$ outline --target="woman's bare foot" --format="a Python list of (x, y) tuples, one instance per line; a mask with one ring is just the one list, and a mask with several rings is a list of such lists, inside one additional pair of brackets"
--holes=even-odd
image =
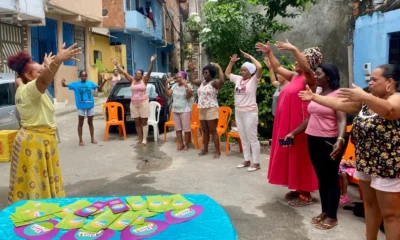
[(97, 144), (98, 142), (94, 139), (92, 139), (91, 142), (93, 144)]
[(79, 141), (79, 146), (84, 146), (85, 145), (83, 141), (81, 141), (80, 143)]
[(325, 220), (327, 217), (327, 213), (321, 213), (321, 214), (317, 216), (312, 218), (310, 222), (312, 223), (310, 224), (318, 224)]
[(185, 146), (183, 150), (185, 152), (189, 150), (189, 146)]
[(185, 147), (186, 146), (182, 145), (177, 149), (178, 152), (182, 151)]
[(213, 157), (215, 159), (219, 159), (221, 155), (220, 153), (216, 152)]
[(199, 157), (204, 156), (208, 154), (208, 151), (206, 151), (202, 150), (198, 155)]

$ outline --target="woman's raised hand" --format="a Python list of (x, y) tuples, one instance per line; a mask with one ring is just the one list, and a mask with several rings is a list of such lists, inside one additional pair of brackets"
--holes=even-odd
[(72, 59), (72, 60), (79, 61), (79, 60), (75, 58), (78, 55), (82, 53), (80, 47), (77, 47), (77, 43), (74, 44), (68, 48), (65, 48), (67, 44), (63, 43), (58, 52), (56, 56), (59, 60), (63, 62), (64, 61)]
[(233, 54), (230, 59), (230, 62), (234, 63), (238, 61), (239, 60), (241, 59), (237, 57), (237, 54)]
[(153, 56), (152, 54), (151, 61), (152, 62), (154, 62), (156, 59), (156, 54), (154, 54)]
[(240, 51), (244, 56), (244, 57), (248, 59), (252, 57), (251, 55), (241, 50)]
[(271, 51), (270, 44), (268, 41), (266, 44), (261, 43), (257, 43), (255, 47), (256, 47), (256, 51), (261, 52), (269, 53)]
[(275, 46), (279, 49), (277, 50), (282, 50), (291, 51), (297, 48), (293, 45), (286, 39), (286, 42), (279, 42), (279, 41), (275, 43)]
[(56, 56), (51, 53), (53, 52), (50, 52), (47, 56), (47, 53), (45, 54), (43, 62), (44, 65), (49, 66), (52, 61), (53, 61), (55, 57)]
[(118, 65), (118, 61), (117, 58), (110, 58), (111, 61), (115, 66)]

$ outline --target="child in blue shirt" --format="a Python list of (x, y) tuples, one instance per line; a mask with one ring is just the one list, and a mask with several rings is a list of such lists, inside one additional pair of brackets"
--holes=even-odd
[(85, 117), (89, 118), (88, 119), (88, 123), (90, 131), (91, 139), (91, 143), (98, 144), (94, 137), (93, 117), (94, 115), (94, 105), (93, 90), (101, 90), (104, 85), (106, 81), (103, 81), (100, 86), (98, 86), (90, 80), (86, 80), (88, 75), (86, 71), (80, 71), (80, 80), (67, 84), (64, 78), (62, 80), (62, 86), (74, 91), (75, 100), (76, 106), (78, 110), (78, 117), (79, 121), (78, 126), (79, 146), (85, 146), (82, 137), (82, 130)]

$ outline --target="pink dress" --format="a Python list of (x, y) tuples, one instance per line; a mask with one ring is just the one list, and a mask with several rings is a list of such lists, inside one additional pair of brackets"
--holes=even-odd
[(279, 185), (287, 186), (289, 189), (310, 192), (318, 190), (318, 181), (308, 153), (307, 138), (305, 132), (294, 137), (294, 145), (287, 147), (283, 147), (279, 145), (279, 139), (284, 137), (300, 125), (309, 115), (307, 109), (309, 102), (303, 102), (298, 95), (300, 91), (305, 90), (304, 79), (304, 75), (299, 75), (293, 77), (290, 83), (280, 91), (276, 113), (274, 121), (272, 142), (268, 175), (269, 183)]

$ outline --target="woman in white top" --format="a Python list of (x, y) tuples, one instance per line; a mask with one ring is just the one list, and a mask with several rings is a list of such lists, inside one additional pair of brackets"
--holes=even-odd
[[(198, 91), (198, 107), (200, 110), (200, 118), (201, 128), (203, 132), (204, 136), (203, 149), (199, 154), (199, 156), (205, 156), (208, 152), (208, 146), (210, 139), (210, 134), (212, 135), (215, 147), (215, 151), (214, 158), (219, 158), (221, 154), (220, 152), (219, 141), (216, 128), (217, 128), (219, 115), (218, 94), (218, 89), (222, 87), (224, 83), (224, 75), (222, 70), (220, 66), (216, 63), (212, 63), (204, 67), (202, 71), (204, 80), (196, 79), (194, 71), (195, 67), (194, 63), (190, 63), (189, 66), (191, 70), (191, 77), (193, 85), (199, 86)], [(219, 79), (214, 79), (216, 75), (216, 67), (219, 72)]]
[[(260, 146), (257, 135), (258, 119), (258, 108), (256, 98), (256, 92), (262, 73), (262, 65), (251, 55), (241, 51), (244, 55), (244, 57), (250, 59), (252, 63), (246, 62), (241, 66), (240, 75), (231, 74), (234, 63), (238, 61), (239, 59), (236, 54), (232, 55), (230, 62), (225, 72), (226, 77), (230, 79), (235, 85), (235, 118), (242, 144), (245, 161), (236, 167), (239, 168), (243, 168), (248, 167), (247, 171), (252, 172), (260, 169), (259, 156), (260, 158)], [(253, 164), (250, 163), (253, 159)]]
[(269, 69), (270, 79), (271, 84), (275, 87), (276, 87), (276, 89), (273, 95), (272, 110), (271, 108), (273, 116), (275, 116), (278, 100), (280, 92), (290, 81), (289, 81), (279, 74), (275, 77), (275, 73), (273, 69), (272, 67), (271, 69), (271, 64), (267, 56), (264, 58), (264, 62)]

